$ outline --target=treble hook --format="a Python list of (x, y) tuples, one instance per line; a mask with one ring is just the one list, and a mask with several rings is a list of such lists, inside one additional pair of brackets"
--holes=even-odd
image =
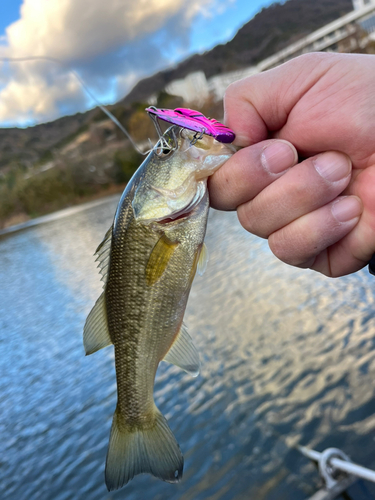
[(153, 122), (156, 129), (158, 135), (160, 140), (162, 138), (163, 134), (158, 121), (158, 117), (157, 116), (150, 113), (148, 113), (149, 116)]
[(154, 148), (152, 148), (156, 155), (160, 157), (165, 154), (165, 150), (167, 150), (169, 154), (174, 151), (178, 150), (178, 141), (173, 127), (171, 130), (173, 142), (172, 146), (166, 139), (161, 129), (158, 121), (158, 117), (149, 113), (148, 113), (153, 122), (160, 140), (155, 144)]
[[(178, 146), (178, 142), (176, 136), (174, 128), (172, 129), (173, 141), (174, 145), (172, 146), (167, 142), (161, 129), (159, 123), (157, 114), (149, 112), (148, 113), (154, 125), (156, 130), (159, 137), (159, 141), (158, 142), (153, 149), (158, 156), (165, 154), (165, 150), (168, 150), (168, 154), (173, 151), (177, 150)], [(202, 139), (206, 131), (203, 127), (200, 131), (196, 131), (193, 136), (192, 140), (190, 142), (190, 147), (194, 146), (198, 141)], [(192, 130), (187, 128), (180, 126), (180, 135), (185, 130)], [(149, 109), (157, 110), (152, 105)]]
[(195, 133), (191, 142), (190, 141), (191, 146), (194, 146), (198, 141), (202, 139), (205, 132), (204, 129), (202, 129), (198, 137), (198, 132)]

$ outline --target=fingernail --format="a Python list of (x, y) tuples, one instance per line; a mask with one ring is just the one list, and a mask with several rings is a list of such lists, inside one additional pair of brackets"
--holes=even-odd
[(282, 172), (293, 166), (297, 162), (298, 156), (296, 149), (289, 143), (285, 141), (279, 140), (272, 143), (264, 149), (261, 155), (261, 161), (264, 168), (273, 174), (277, 174)]
[(348, 156), (339, 153), (333, 152), (328, 152), (322, 154), (318, 156), (312, 160), (315, 167), (318, 173), (325, 179), (331, 182), (335, 182), (340, 180), (348, 176), (351, 170), (351, 162)]
[(355, 196), (349, 196), (341, 199), (333, 204), (331, 208), (332, 213), (338, 222), (347, 222), (357, 217), (361, 214), (362, 210), (362, 204), (359, 198)]

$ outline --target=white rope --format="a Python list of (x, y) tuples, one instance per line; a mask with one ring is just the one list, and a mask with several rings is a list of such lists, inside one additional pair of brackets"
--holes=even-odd
[[(375, 482), (375, 471), (371, 470), (359, 465), (337, 458), (333, 457), (329, 462), (331, 466), (335, 469), (339, 470), (348, 474), (354, 475), (363, 479)], [(298, 448), (302, 454), (308, 458), (313, 460), (319, 463), (322, 453), (307, 448), (300, 445)]]

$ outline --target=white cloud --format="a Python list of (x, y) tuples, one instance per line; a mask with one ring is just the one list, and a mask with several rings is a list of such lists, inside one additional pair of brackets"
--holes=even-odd
[[(111, 95), (113, 99), (122, 97), (115, 90), (125, 93), (138, 78), (156, 71), (174, 59), (174, 54), (188, 49), (190, 28), (196, 17), (215, 4), (215, 0), (24, 0), (21, 9), (21, 18), (6, 29), (6, 34), (0, 41), (0, 57), (14, 57), (43, 56), (56, 58), (79, 73), (98, 97)], [(50, 62), (25, 62), (0, 65), (0, 123), (17, 124), (53, 119), (61, 114), (81, 110), (92, 104), (71, 74), (65, 69)], [(117, 82), (111, 87), (113, 91), (108, 92), (109, 82)]]

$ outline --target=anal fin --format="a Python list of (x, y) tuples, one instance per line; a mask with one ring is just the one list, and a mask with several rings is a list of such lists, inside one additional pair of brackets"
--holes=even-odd
[(199, 355), (197, 349), (196, 349), (190, 336), (187, 331), (186, 326), (183, 324), (175, 340), (163, 360), (175, 365), (179, 367), (194, 377), (198, 376), (200, 368)]

